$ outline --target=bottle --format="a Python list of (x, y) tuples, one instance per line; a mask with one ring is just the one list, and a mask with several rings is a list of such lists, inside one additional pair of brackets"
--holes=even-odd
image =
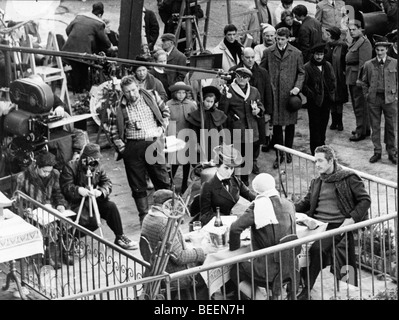
[(215, 227), (219, 227), (223, 226), (223, 224), (220, 213), (220, 207), (216, 207), (216, 216), (214, 224)]

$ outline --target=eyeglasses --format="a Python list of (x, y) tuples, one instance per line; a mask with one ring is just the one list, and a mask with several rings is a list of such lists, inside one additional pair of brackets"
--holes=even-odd
[(93, 168), (98, 166), (99, 165), (99, 161), (95, 159), (88, 161), (88, 159), (82, 159), (82, 163), (85, 165), (87, 165)]

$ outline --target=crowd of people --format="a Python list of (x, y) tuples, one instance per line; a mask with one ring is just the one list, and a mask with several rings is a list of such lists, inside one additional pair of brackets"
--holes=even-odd
[[(199, 219), (204, 226), (214, 217), (218, 207), (223, 215), (228, 215), (241, 196), (253, 203), (230, 228), (230, 251), (240, 247), (240, 232), (252, 225), (252, 242), (256, 250), (276, 244), (285, 235), (294, 233), (290, 218), (295, 212), (303, 212), (328, 224), (327, 229), (333, 229), (366, 219), (370, 199), (360, 178), (351, 171), (344, 170), (337, 164), (335, 154), (325, 138), (331, 113), (331, 130), (344, 130), (342, 120), (343, 104), (351, 100), (357, 125), (349, 138), (354, 143), (370, 136), (375, 150), (369, 162), (377, 162), (382, 156), (381, 133), (381, 113), (385, 122), (384, 142), (391, 162), (397, 164), (396, 128), (397, 96), (397, 34), (393, 26), (388, 37), (376, 37), (373, 43), (365, 36), (361, 21), (349, 20), (343, 29), (342, 0), (323, 0), (317, 3), (315, 18), (309, 16), (305, 5), (294, 5), (293, 0), (281, 0), (278, 17), (268, 10), (267, 0), (259, 0), (257, 4), (261, 14), (247, 16), (241, 29), (233, 24), (225, 25), (220, 43), (209, 52), (222, 54), (222, 72), (230, 77), (217, 80), (218, 84), (204, 86), (196, 93), (188, 72), (158, 65), (187, 66), (187, 56), (178, 48), (173, 26), (173, 10), (167, 10), (168, 1), (163, 1), (159, 13), (166, 24), (161, 38), (161, 47), (157, 46), (156, 28), (147, 26), (154, 20), (150, 10), (143, 10), (144, 32), (151, 55), (137, 57), (136, 61), (147, 63), (133, 66), (132, 73), (121, 78), (121, 96), (111, 117), (110, 136), (119, 159), (123, 159), (127, 180), (137, 209), (142, 234), (147, 236), (154, 252), (166, 226), (162, 203), (171, 198), (173, 179), (180, 166), (183, 172), (183, 181), (179, 190), (182, 195), (188, 187), (189, 172), (198, 159), (199, 150), (205, 150), (205, 161), (213, 163), (217, 168), (212, 178), (201, 185)], [(137, 249), (139, 244), (125, 236), (117, 205), (109, 199), (112, 183), (101, 165), (100, 146), (88, 142), (78, 155), (57, 171), (53, 157), (45, 153), (39, 156), (19, 182), (18, 189), (41, 197), (41, 203), (48, 203), (59, 210), (68, 207), (77, 212), (82, 198), (92, 196), (97, 199), (100, 214), (115, 234), (115, 244), (125, 249)], [(295, 205), (277, 194), (273, 176), (260, 172), (257, 162), (260, 151), (269, 151), (276, 143), (293, 149), (299, 108), (307, 108), (310, 134), (309, 147), (320, 176), (312, 181), (309, 193)], [(106, 34), (106, 24), (102, 18), (104, 5), (96, 2), (91, 13), (78, 15), (67, 27), (68, 39), (63, 47), (65, 51), (94, 53), (104, 49), (114, 53), (117, 49)], [(202, 262), (209, 250), (205, 248), (187, 249), (179, 232), (167, 269), (171, 271)], [(307, 299), (322, 266), (317, 256), (321, 251), (327, 256), (334, 244), (328, 239), (312, 246), (310, 273), (303, 276), (306, 284), (298, 298)], [(188, 155), (169, 165), (165, 159), (165, 136), (175, 136), (190, 145), (195, 141), (195, 157)], [(88, 90), (87, 65), (71, 60), (74, 92)], [(242, 263), (233, 272), (235, 285), (250, 276), (252, 265)], [(239, 31), (257, 29), (250, 46), (244, 47)], [(214, 132), (218, 142), (206, 136), (207, 147), (200, 145), (201, 128)], [(93, 231), (99, 226), (83, 214), (79, 223)], [(273, 168), (277, 169), (282, 161), (293, 162), (290, 155), (276, 154)], [(148, 177), (155, 188), (153, 206), (149, 207)], [(93, 191), (87, 186), (87, 170), (93, 174)], [(384, 7), (393, 5), (393, 1), (383, 0)], [(257, 176), (249, 187), (249, 174)], [(148, 67), (147, 62), (157, 62), (157, 67)], [(265, 267), (265, 261), (260, 259), (257, 263)], [(262, 269), (259, 274), (260, 283), (264, 274)]]

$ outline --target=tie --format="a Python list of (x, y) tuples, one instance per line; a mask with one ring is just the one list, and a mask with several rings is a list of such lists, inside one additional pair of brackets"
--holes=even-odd
[(381, 59), (379, 62), (380, 65), (384, 65), (384, 61)]
[(227, 190), (228, 192), (229, 190), (230, 182), (230, 178), (225, 179), (221, 180), (222, 183)]

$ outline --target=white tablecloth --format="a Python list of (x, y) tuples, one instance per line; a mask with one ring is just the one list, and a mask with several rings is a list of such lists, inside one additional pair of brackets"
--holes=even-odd
[(18, 259), (37, 254), (44, 254), (43, 243), (43, 238), (39, 229), (28, 223), (18, 216), (13, 213), (8, 209), (4, 209), (5, 220), (0, 220), (0, 262), (4, 262)]

